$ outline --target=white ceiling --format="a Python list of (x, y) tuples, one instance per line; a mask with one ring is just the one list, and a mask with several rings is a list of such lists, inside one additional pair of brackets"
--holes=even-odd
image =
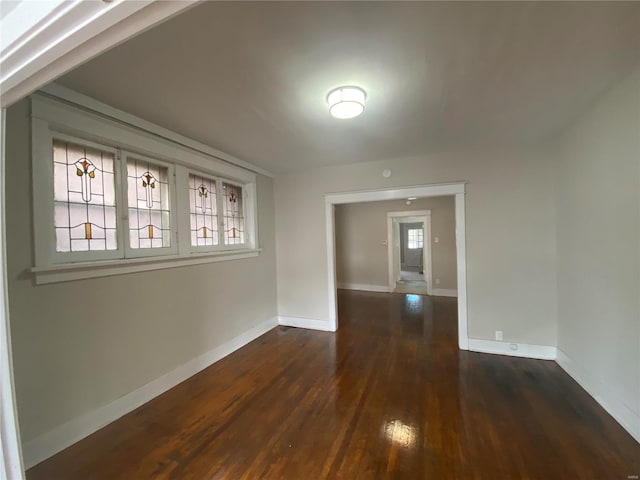
[[(594, 100), (640, 62), (640, 3), (470, 2), (427, 3), (371, 2), (274, 3), (206, 2), (89, 62), (59, 80), (61, 84), (277, 173), (328, 165), (394, 158), (450, 149), (528, 144), (546, 138), (578, 117)], [(360, 85), (368, 92), (368, 104), (363, 116), (350, 120), (336, 120), (328, 115), (325, 99), (329, 89), (346, 84)]]

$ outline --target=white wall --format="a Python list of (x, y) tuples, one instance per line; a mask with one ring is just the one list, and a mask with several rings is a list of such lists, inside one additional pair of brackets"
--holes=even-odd
[(558, 149), (559, 164), (557, 185), (558, 311), (558, 335), (559, 361), (627, 427), (640, 440), (640, 138), (640, 69), (606, 95), (560, 138)]
[[(455, 213), (454, 196), (442, 196), (415, 200), (409, 206), (402, 200), (337, 205), (335, 211), (336, 258), (337, 284), (355, 284), (388, 287), (388, 249), (382, 242), (387, 240), (387, 212), (431, 210), (431, 242), (433, 279), (439, 278), (441, 282), (436, 288), (456, 290), (457, 286), (456, 278)], [(434, 243), (434, 237), (439, 237), (439, 243)]]
[(24, 100), (8, 109), (6, 163), (7, 185), (7, 239), (9, 296), (18, 410), (23, 442), (28, 442), (64, 423), (105, 405), (260, 324), (276, 317), (274, 210), (272, 179), (258, 176), (258, 205), (260, 245), (264, 250), (255, 258), (55, 284), (35, 286), (30, 269), (33, 265), (33, 247), (28, 105)]
[[(534, 149), (517, 151), (507, 149), (433, 154), (393, 160), (324, 168), (311, 171), (280, 176), (275, 182), (278, 291), (278, 315), (309, 318), (327, 322), (329, 317), (327, 260), (324, 194), (329, 193), (451, 182), (467, 180), (467, 213), (468, 333), (471, 338), (494, 339), (494, 330), (503, 330), (505, 341), (554, 346), (556, 342), (555, 230), (553, 165), (548, 151)], [(392, 169), (391, 179), (382, 178), (382, 171), (386, 168)]]

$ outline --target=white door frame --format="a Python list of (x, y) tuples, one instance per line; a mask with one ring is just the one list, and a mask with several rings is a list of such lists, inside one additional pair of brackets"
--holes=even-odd
[(337, 304), (335, 246), (335, 205), (341, 204), (404, 199), (411, 197), (417, 198), (451, 195), (455, 195), (456, 248), (457, 268), (458, 320), (459, 349), (468, 350), (469, 346), (467, 323), (466, 253), (465, 210), (465, 188), (466, 182), (453, 183), (394, 188), (388, 189), (325, 194), (325, 209), (327, 252), (329, 329), (333, 331), (338, 329)]
[(0, 470), (0, 478), (12, 479), (23, 479), (24, 475), (14, 387), (11, 347), (8, 301), (6, 259), (5, 196), (5, 143), (6, 111), (3, 107), (1, 111), (0, 124), (0, 237), (1, 244), (0, 253), (0, 441), (1, 445)]
[(195, 5), (196, 0), (183, 0), (179, 2), (166, 2), (155, 0), (141, 0), (137, 2), (115, 1), (89, 2), (62, 0), (51, 0), (43, 2), (23, 0), (17, 2), (0, 21), (0, 83), (2, 115), (0, 130), (0, 352), (0, 478), (15, 480), (24, 479), (24, 473), (14, 389), (8, 302), (6, 259), (6, 236), (4, 187), (5, 181), (4, 171), (5, 159), (4, 155), (6, 108), (41, 87), (83, 63), (141, 32)]
[[(420, 211), (409, 211), (387, 212), (388, 274), (389, 291), (393, 292), (395, 288), (397, 280), (397, 276), (395, 268), (396, 263), (395, 242), (395, 230), (399, 227), (401, 223), (408, 223), (410, 218), (423, 223), (424, 236), (423, 249), (423, 268), (425, 281), (427, 284), (427, 294), (432, 295), (432, 273), (431, 250), (431, 210), (424, 210)], [(402, 222), (400, 219), (406, 219)], [(402, 244), (400, 248), (405, 247)]]

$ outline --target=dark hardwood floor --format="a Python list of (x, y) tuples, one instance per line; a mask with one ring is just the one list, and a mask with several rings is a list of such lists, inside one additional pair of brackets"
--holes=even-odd
[(457, 351), (456, 299), (407, 295), (340, 291), (339, 300), (340, 329), (337, 334), (279, 327), (147, 404), (28, 471), (28, 480), (83, 479), (278, 479), (297, 480), (320, 479), (626, 479), (640, 473), (640, 446), (553, 362)]

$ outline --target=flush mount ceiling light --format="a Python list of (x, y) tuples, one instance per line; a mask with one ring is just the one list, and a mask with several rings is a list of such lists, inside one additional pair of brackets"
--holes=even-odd
[(366, 93), (361, 89), (357, 87), (341, 87), (331, 91), (326, 98), (329, 105), (329, 112), (333, 117), (341, 119), (346, 119), (355, 117), (359, 115), (364, 111), (365, 105)]

